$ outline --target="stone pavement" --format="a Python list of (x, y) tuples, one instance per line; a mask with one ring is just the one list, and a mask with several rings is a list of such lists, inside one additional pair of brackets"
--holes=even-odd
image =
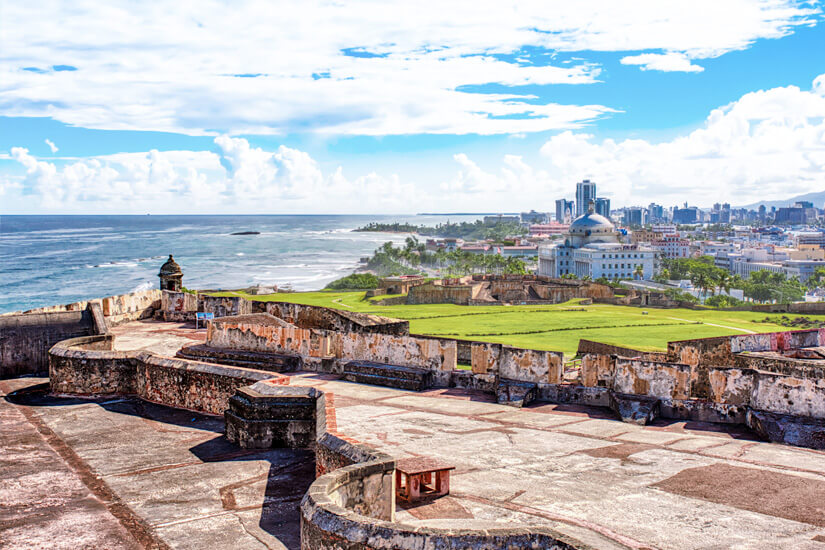
[[(46, 379), (23, 379), (0, 381), (3, 397), (0, 401), (0, 431), (2, 478), (0, 485), (0, 548), (169, 548), (296, 549), (300, 547), (298, 503), (314, 478), (314, 457), (311, 451), (282, 449), (242, 451), (223, 438), (223, 418), (150, 404), (137, 399), (86, 400), (48, 397), (45, 391), (8, 395), (13, 390), (41, 383)], [(45, 439), (37, 429), (50, 435)]]
[(787, 548), (825, 550), (825, 452), (758, 442), (740, 429), (709, 424), (667, 421), (646, 428), (620, 422), (606, 409), (540, 404), (519, 410), (496, 404), (484, 394), (455, 390), (435, 390), (419, 393), (355, 384), (313, 374), (295, 375), (292, 384), (309, 384), (333, 393), (339, 431), (396, 456), (426, 456), (446, 460), (457, 466), (451, 478), (451, 496), (426, 505), (399, 511), (398, 520), (415, 524), (471, 526), (474, 519), (547, 525), (601, 548), (720, 549)]
[[(415, 524), (471, 526), (478, 520), (547, 525), (600, 548), (725, 549), (787, 548), (825, 550), (825, 453), (756, 441), (743, 429), (696, 423), (667, 421), (644, 427), (621, 423), (608, 410), (538, 403), (520, 410), (495, 404), (488, 395), (451, 389), (418, 393), (351, 383), (307, 372), (293, 375), (292, 384), (312, 385), (334, 394), (338, 431), (396, 456), (429, 456), (454, 463), (450, 496), (422, 505), (399, 508), (398, 520)], [(45, 379), (0, 380), (0, 548), (298, 548), (298, 502), (315, 475), (311, 452), (286, 450), (242, 451), (224, 440), (222, 418), (155, 406), (136, 399), (86, 400), (48, 397), (44, 391), (12, 395), (12, 391), (44, 383)], [(203, 339), (204, 332), (180, 324), (143, 321), (115, 327), (117, 349), (144, 349), (171, 356), (183, 345)]]

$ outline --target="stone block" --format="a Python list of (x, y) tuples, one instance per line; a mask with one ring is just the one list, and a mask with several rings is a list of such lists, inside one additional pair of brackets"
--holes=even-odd
[(520, 408), (536, 399), (537, 393), (537, 384), (528, 382), (501, 379), (496, 390), (497, 403)]
[(746, 425), (761, 437), (771, 442), (798, 446), (821, 450), (825, 450), (825, 420), (749, 409), (746, 415)]
[(269, 448), (274, 447), (305, 448), (314, 446), (318, 427), (316, 420), (316, 413), (319, 399), (323, 399), (323, 393), (314, 388), (306, 387), (279, 386), (263, 381), (250, 386), (239, 388), (236, 393), (229, 401), (229, 408), (225, 413), (227, 439), (243, 448)]
[(611, 392), (609, 401), (611, 409), (618, 414), (623, 422), (641, 425), (646, 425), (650, 423), (659, 416), (660, 406), (660, 399), (655, 397)]

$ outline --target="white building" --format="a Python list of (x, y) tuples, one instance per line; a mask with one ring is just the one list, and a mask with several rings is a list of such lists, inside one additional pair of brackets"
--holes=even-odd
[(663, 235), (658, 239), (651, 242), (651, 248), (658, 251), (663, 256), (667, 258), (687, 258), (691, 256), (691, 242), (686, 239), (682, 239), (678, 233), (676, 234), (667, 234)]
[(654, 274), (657, 251), (641, 245), (621, 243), (614, 226), (608, 219), (591, 211), (576, 219), (571, 225), (563, 243), (540, 246), (538, 274), (553, 277), (572, 274), (579, 278), (587, 276), (596, 279), (603, 277), (610, 279), (636, 279), (637, 268), (641, 267), (642, 279), (651, 279)]

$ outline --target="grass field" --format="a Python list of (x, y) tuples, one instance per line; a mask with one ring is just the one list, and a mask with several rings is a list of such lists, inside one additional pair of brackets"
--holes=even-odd
[[(219, 294), (238, 296), (261, 301), (280, 301), (323, 306), (409, 320), (411, 332), (415, 333), (501, 343), (521, 347), (561, 351), (570, 356), (575, 354), (580, 338), (649, 351), (665, 350), (668, 341), (728, 335), (789, 330), (777, 324), (760, 322), (767, 317), (774, 319), (782, 316), (775, 314), (705, 310), (641, 308), (598, 304), (583, 306), (576, 301), (546, 306), (460, 306), (448, 304), (382, 306), (364, 298), (364, 292), (320, 291), (251, 296), (241, 292), (226, 292)], [(806, 316), (824, 322), (825, 316)]]

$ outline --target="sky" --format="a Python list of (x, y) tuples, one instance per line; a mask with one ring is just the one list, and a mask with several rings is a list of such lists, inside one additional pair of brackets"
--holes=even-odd
[(653, 0), (427, 1), (299, 1), (56, 2), (5, 2), (0, 19), (0, 214), (405, 214), (421, 212), (481, 212), (552, 211), (557, 198), (573, 198), (576, 181), (596, 180), (598, 195), (610, 198), (614, 207), (649, 204), (709, 206), (717, 201), (740, 205), (825, 190), (825, 3), (788, 0)]

